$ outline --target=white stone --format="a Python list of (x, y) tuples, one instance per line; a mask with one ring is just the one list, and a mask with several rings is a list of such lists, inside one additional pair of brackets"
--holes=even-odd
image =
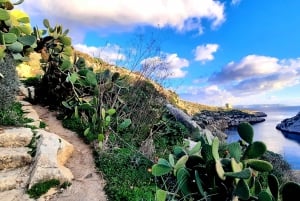
[(72, 172), (67, 168), (63, 166), (67, 160), (72, 154), (74, 150), (73, 145), (56, 135), (48, 132), (44, 130), (38, 129), (37, 132), (37, 136), (40, 136), (39, 141), (37, 147), (37, 151), (35, 161), (31, 175), (29, 183), (29, 188), (31, 188), (34, 184), (51, 179), (57, 179), (62, 182), (70, 182), (74, 178)]

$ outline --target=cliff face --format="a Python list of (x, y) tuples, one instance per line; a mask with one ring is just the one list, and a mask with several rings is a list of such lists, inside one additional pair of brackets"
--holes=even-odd
[(284, 120), (280, 122), (282, 123), (277, 124), (276, 128), (279, 130), (286, 132), (294, 133), (299, 134), (300, 134), (300, 111), (297, 115), (291, 118), (284, 119)]
[(212, 126), (222, 131), (224, 131), (226, 128), (233, 127), (237, 126), (239, 123), (244, 122), (248, 122), (251, 124), (253, 124), (265, 121), (265, 118), (266, 114), (261, 112), (249, 113), (244, 112), (239, 110), (226, 110), (222, 111), (202, 111), (198, 113), (193, 116), (193, 120), (196, 121), (198, 125), (199, 125), (203, 128), (205, 127)]

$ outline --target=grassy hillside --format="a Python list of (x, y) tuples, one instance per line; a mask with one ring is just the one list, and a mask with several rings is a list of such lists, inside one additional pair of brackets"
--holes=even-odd
[[(184, 111), (189, 114), (192, 115), (202, 110), (206, 110), (215, 111), (222, 109), (221, 107), (217, 107), (208, 105), (201, 104), (183, 100), (174, 92), (170, 90), (166, 89), (157, 83), (150, 80), (149, 81), (155, 86), (156, 90), (160, 92), (168, 101)], [(132, 81), (136, 80), (145, 79), (141, 73), (137, 72), (131, 71), (125, 68), (109, 64), (99, 58), (93, 58), (89, 55), (85, 53), (75, 50), (75, 55), (84, 58), (87, 64), (87, 66), (91, 66), (95, 71), (102, 71), (108, 69), (113, 72), (118, 72), (122, 75), (127, 75)], [(40, 62), (41, 56), (37, 53), (31, 53), (30, 57), (30, 61), (20, 64), (17, 68), (18, 73), (20, 78), (24, 78), (33, 77), (37, 75), (41, 75), (43, 72), (40, 66)]]

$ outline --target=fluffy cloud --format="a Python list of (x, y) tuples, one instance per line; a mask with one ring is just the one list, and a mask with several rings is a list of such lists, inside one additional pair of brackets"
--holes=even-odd
[(232, 103), (233, 101), (232, 100), (233, 98), (231, 94), (225, 90), (220, 88), (216, 85), (211, 85), (209, 86), (202, 87), (198, 86), (188, 86), (190, 87), (183, 86), (177, 89), (177, 93), (184, 99), (189, 101), (196, 102), (209, 105), (223, 106), (224, 104), (228, 102)]
[(218, 44), (207, 44), (205, 45), (200, 45), (196, 47), (195, 54), (195, 60), (198, 61), (202, 61), (204, 64), (206, 61), (210, 61), (214, 59), (214, 57), (213, 53), (214, 53), (218, 50), (219, 46)]
[(54, 0), (48, 1), (50, 0), (26, 0), (20, 7), (29, 13), (33, 17), (46, 18), (50, 18), (56, 22), (66, 24), (70, 27), (78, 27), (84, 29), (87, 27), (91, 28), (95, 30), (101, 29), (109, 29), (114, 28), (117, 30), (135, 26), (140, 25), (145, 25), (165, 27), (168, 26), (180, 31), (193, 30), (202, 31), (201, 19), (207, 19), (212, 22), (212, 27), (218, 26), (225, 20), (224, 11), (224, 4), (219, 1), (209, 0), (174, 0), (170, 1), (162, 0), (154, 0), (150, 1), (144, 0), (129, 0), (125, 1), (121, 0), (115, 0), (111, 1), (103, 0), (76, 0), (70, 1)]
[(180, 78), (184, 77), (187, 73), (187, 71), (182, 70), (190, 65), (189, 64), (188, 60), (181, 58), (175, 53), (171, 54), (165, 54), (164, 56), (160, 57), (156, 57), (148, 58), (142, 61), (141, 63), (144, 69), (146, 69), (151, 72), (154, 72), (155, 74), (154, 76), (160, 77), (175, 78)]
[[(257, 55), (249, 55), (237, 62), (231, 62), (224, 66), (221, 71), (214, 74), (206, 80), (203, 78), (194, 81), (194, 86), (187, 87), (183, 87), (177, 92), (183, 97), (188, 100), (194, 101), (210, 105), (223, 105), (227, 102), (234, 104), (238, 104), (242, 103), (247, 104), (272, 103), (277, 103), (284, 100), (284, 97), (280, 97), (272, 98), (272, 92), (279, 91), (283, 88), (300, 86), (300, 58), (292, 59), (285, 59), (281, 60), (277, 58)], [(299, 99), (299, 96), (295, 94), (294, 104), (296, 104), (296, 99)]]
[(231, 91), (235, 95), (240, 96), (238, 95), (252, 94), (279, 89), (284, 88), (282, 87), (292, 86), (299, 83), (300, 79), (300, 58), (296, 59), (283, 60), (279, 60), (278, 58), (263, 56), (255, 55), (249, 55), (244, 58), (238, 62), (231, 62), (223, 67), (221, 71), (214, 74), (207, 81), (213, 84), (222, 84), (226, 89)]
[(73, 47), (77, 50), (81, 51), (90, 55), (90, 56), (100, 58), (107, 62), (111, 64), (116, 64), (116, 62), (127, 59), (126, 58), (126, 56), (122, 53), (122, 49), (117, 45), (107, 44), (107, 45), (102, 47), (88, 46), (84, 44), (77, 44)]

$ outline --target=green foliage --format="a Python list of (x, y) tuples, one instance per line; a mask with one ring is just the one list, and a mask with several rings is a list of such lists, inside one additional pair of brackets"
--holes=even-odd
[(13, 102), (7, 109), (0, 109), (0, 125), (7, 126), (22, 126), (26, 124), (27, 123), (32, 122), (32, 119), (27, 119), (29, 118), (24, 117), (24, 112), (23, 112), (21, 103), (17, 102)]
[(51, 179), (46, 181), (34, 184), (27, 192), (31, 198), (37, 199), (38, 198), (42, 195), (46, 193), (50, 188), (59, 186), (60, 183), (59, 180), (55, 179)]
[[(159, 180), (158, 184), (160, 197), (159, 201), (172, 200), (207, 200), (211, 201), (234, 200), (276, 200), (279, 196), (279, 183), (277, 177), (270, 173), (274, 167), (270, 162), (260, 159), (267, 150), (263, 142), (252, 142), (253, 134), (251, 125), (243, 123), (239, 127), (239, 134), (247, 144), (242, 141), (239, 143), (231, 143), (225, 146), (226, 152), (223, 151), (224, 147), (220, 146), (219, 138), (214, 138), (210, 144), (202, 138), (193, 149), (190, 149), (188, 144), (182, 147), (175, 147), (173, 154), (170, 154), (168, 160), (161, 158), (152, 167), (152, 174)], [(168, 185), (167, 180), (171, 180), (176, 181), (176, 187)], [(290, 194), (294, 193), (299, 186), (292, 185)], [(281, 189), (287, 189), (284, 184)], [(285, 197), (281, 192), (282, 198)], [(269, 173), (267, 176), (263, 173)]]
[(153, 163), (135, 151), (127, 148), (120, 148), (109, 151), (99, 153), (101, 154), (95, 152), (95, 159), (97, 167), (102, 171), (107, 182), (105, 186), (105, 190), (108, 196), (109, 200), (118, 201), (145, 201), (154, 200), (155, 186), (151, 173), (147, 171)]
[(15, 66), (15, 62), (11, 54), (6, 54), (6, 56), (1, 60), (0, 61), (0, 92), (1, 90), (0, 97), (0, 109), (8, 109), (10, 106), (16, 99), (17, 91), (18, 93), (19, 81), (17, 75)]

